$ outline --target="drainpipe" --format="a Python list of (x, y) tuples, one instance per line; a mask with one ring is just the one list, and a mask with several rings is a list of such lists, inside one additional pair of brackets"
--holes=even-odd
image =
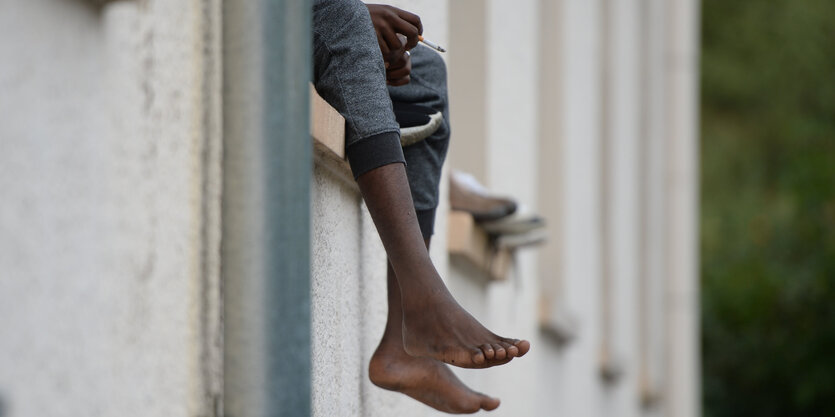
[(224, 295), (224, 395), (223, 415), (227, 417), (306, 416), (311, 415), (310, 218), (310, 194), (312, 167), (312, 153), (309, 129), (309, 82), (311, 71), (311, 6), (309, 0), (231, 0), (223, 2), (224, 118), (222, 279)]

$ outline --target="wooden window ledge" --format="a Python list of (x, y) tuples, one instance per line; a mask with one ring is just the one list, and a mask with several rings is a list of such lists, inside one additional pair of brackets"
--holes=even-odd
[(463, 262), (476, 269), (479, 275), (487, 281), (503, 281), (507, 279), (513, 256), (512, 250), (507, 248), (498, 248), (491, 240), (487, 232), (476, 224), (470, 213), (452, 210), (449, 214), (448, 223), (448, 250), (453, 262)]
[(542, 335), (548, 338), (553, 342), (560, 346), (564, 346), (576, 339), (579, 331), (579, 323), (575, 316), (561, 309), (556, 309), (552, 307), (552, 303), (547, 298), (541, 297), (539, 305), (540, 306), (539, 317), (539, 328)]
[(310, 88), (310, 128), (315, 162), (318, 167), (322, 167), (331, 172), (335, 177), (343, 182), (348, 187), (358, 191), (356, 183), (353, 178), (345, 153), (345, 120), (338, 112), (319, 96), (311, 83)]

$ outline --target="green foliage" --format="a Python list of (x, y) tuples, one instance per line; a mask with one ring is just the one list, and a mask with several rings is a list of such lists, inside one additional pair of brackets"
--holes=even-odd
[(703, 0), (702, 93), (702, 287), (705, 414), (710, 417), (835, 416), (835, 218), (835, 0)]

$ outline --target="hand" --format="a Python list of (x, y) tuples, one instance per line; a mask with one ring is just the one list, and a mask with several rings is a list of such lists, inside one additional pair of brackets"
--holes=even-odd
[[(422, 24), (419, 16), (391, 6), (375, 4), (366, 4), (377, 35), (379, 46), (388, 69), (397, 62), (401, 61), (405, 52), (415, 47), (419, 41), (418, 36), (422, 34)], [(398, 33), (406, 37), (405, 45), (398, 36)]]
[(408, 51), (404, 51), (403, 55), (397, 60), (390, 64), (386, 71), (387, 85), (398, 86), (408, 84), (410, 81), (410, 77), (411, 65), (410, 54)]

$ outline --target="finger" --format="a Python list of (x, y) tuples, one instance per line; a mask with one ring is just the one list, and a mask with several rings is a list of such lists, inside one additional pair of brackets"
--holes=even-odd
[(393, 51), (388, 54), (389, 55), (383, 59), (390, 64), (387, 68), (390, 69), (401, 67), (405, 64), (402, 63), (402, 51)]
[(393, 60), (389, 68), (391, 70), (398, 69), (410, 64), (410, 52), (406, 50), (403, 54), (398, 56), (397, 59)]
[(386, 75), (387, 79), (391, 80), (396, 79), (401, 79), (410, 75), (410, 69), (411, 68), (405, 67), (399, 69), (387, 71)]
[(404, 49), (402, 44), (395, 31), (390, 28), (381, 28), (380, 33), (386, 44), (388, 48), (389, 54), (392, 54), (398, 51), (398, 55), (402, 53)]
[(380, 47), (381, 52), (383, 55), (387, 55), (391, 52), (386, 42), (380, 34), (381, 33), (377, 33), (377, 37), (378, 43)]
[(405, 49), (411, 49), (416, 46), (418, 41), (419, 31), (417, 27), (406, 21), (401, 19), (397, 19), (393, 24), (397, 33), (398, 33), (405, 37), (406, 41), (404, 45)]
[(411, 71), (411, 62), (408, 55), (404, 55), (404, 58), (398, 61), (396, 65), (392, 64), (387, 71), (387, 78), (393, 79), (397, 79), (402, 78), (409, 75)]
[(419, 36), (423, 31), (422, 23), (419, 16), (403, 10), (397, 9), (397, 14), (400, 19), (397, 23), (397, 28), (398, 32), (406, 36), (407, 40), (405, 47), (408, 50), (414, 48), (419, 41)]
[[(384, 56), (384, 60), (390, 64), (394, 65), (399, 62), (403, 59), (404, 50), (391, 50), (388, 54)], [(400, 66), (404, 65), (401, 62), (399, 65)]]
[(390, 64), (387, 69), (387, 72), (392, 71), (398, 70), (405, 67), (407, 64), (406, 60), (402, 59), (398, 59), (389, 63)]
[(387, 45), (382, 37), (378, 31), (377, 35), (378, 43), (385, 63), (385, 67), (389, 69), (390, 63), (390, 59), (391, 53)]
[(421, 20), (419, 16), (410, 12), (401, 9), (397, 9), (397, 13), (400, 18), (408, 22), (417, 28), (419, 35), (423, 33), (423, 29)]
[(410, 50), (416, 47), (419, 41), (419, 40), (418, 36), (409, 36), (408, 38), (407, 36), (407, 41), (404, 47), (406, 50)]

